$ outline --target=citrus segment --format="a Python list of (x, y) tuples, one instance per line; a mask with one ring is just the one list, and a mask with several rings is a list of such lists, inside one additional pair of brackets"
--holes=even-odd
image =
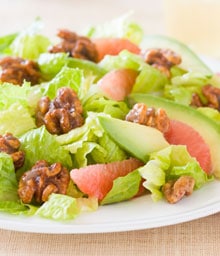
[(170, 144), (179, 145), (186, 145), (188, 151), (191, 156), (196, 158), (200, 165), (203, 170), (208, 173), (211, 173), (212, 171), (211, 155), (209, 146), (206, 144), (204, 140), (198, 132), (193, 128), (187, 124), (184, 123), (180, 121), (175, 120), (171, 120), (170, 125), (170, 129), (164, 135), (167, 140)]
[(71, 170), (70, 174), (71, 178), (81, 191), (91, 197), (95, 197), (99, 200), (102, 200), (105, 196), (111, 189), (113, 185), (113, 182), (116, 178), (121, 177), (126, 175), (144, 164), (142, 162), (134, 158), (131, 158), (126, 160), (115, 162), (104, 164), (100, 164), (90, 165), (79, 169), (75, 169)]

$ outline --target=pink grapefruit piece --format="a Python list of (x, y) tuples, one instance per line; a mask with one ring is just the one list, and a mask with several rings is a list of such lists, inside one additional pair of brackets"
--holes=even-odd
[(125, 160), (121, 161), (104, 164), (97, 164), (91, 165), (77, 169), (71, 170), (70, 174), (71, 178), (81, 191), (91, 197), (96, 197), (100, 202), (111, 189), (113, 185), (113, 182), (116, 178), (125, 176), (126, 175), (144, 164), (142, 162), (134, 158), (130, 158)]
[(138, 72), (134, 70), (130, 69), (120, 69), (116, 70), (113, 70), (108, 73), (99, 80), (98, 85), (104, 95), (109, 98), (113, 100), (120, 101), (124, 100), (130, 93), (132, 89), (136, 79)]
[(170, 123), (170, 129), (164, 135), (166, 139), (170, 144), (179, 145), (186, 145), (188, 151), (191, 156), (196, 158), (196, 159), (199, 163), (201, 167), (207, 174), (211, 174), (212, 172), (212, 166), (210, 149), (209, 147), (199, 133), (193, 128), (187, 124), (184, 123), (180, 121), (175, 120), (171, 120)]
[(105, 56), (106, 55), (117, 55), (123, 50), (127, 50), (132, 53), (137, 54), (141, 53), (140, 52), (140, 48), (138, 46), (127, 39), (121, 38), (96, 38), (98, 39), (93, 39), (93, 42), (96, 46), (96, 48), (98, 52), (98, 61), (102, 60)]

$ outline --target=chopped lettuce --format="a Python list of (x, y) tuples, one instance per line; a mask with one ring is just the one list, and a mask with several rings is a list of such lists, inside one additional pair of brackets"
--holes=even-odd
[(97, 64), (93, 62), (87, 60), (68, 57), (68, 54), (63, 52), (59, 52), (61, 53), (43, 53), (39, 56), (38, 60), (38, 64), (41, 72), (43, 76), (46, 80), (48, 80), (52, 79), (55, 75), (59, 73), (64, 66), (71, 68), (83, 70), (84, 77), (85, 76), (93, 76), (96, 78), (94, 79), (99, 79), (107, 72)]
[(14, 34), (10, 34), (5, 36), (0, 37), (0, 55), (2, 55), (6, 54), (9, 49), (9, 47), (15, 38), (16, 38), (17, 34), (18, 33), (12, 33)]
[(101, 202), (101, 205), (107, 204), (116, 203), (130, 199), (136, 195), (138, 193), (140, 185), (141, 179), (141, 178), (140, 174), (138, 170), (134, 170), (134, 171), (130, 173), (125, 176), (121, 177), (119, 177), (113, 181), (113, 186), (112, 188), (107, 194)]
[(162, 198), (163, 195), (161, 191), (162, 186), (168, 181), (179, 178), (181, 176), (185, 175), (193, 177), (195, 180), (195, 189), (197, 189), (204, 185), (208, 181), (212, 180), (212, 177), (208, 177), (206, 173), (202, 169), (196, 159), (191, 157), (187, 151), (186, 146), (181, 145), (175, 146), (177, 145), (172, 145), (162, 150), (157, 152), (150, 155), (150, 159), (145, 166), (139, 168), (140, 175), (145, 179), (143, 186), (151, 192), (152, 200), (156, 201)]
[(129, 109), (126, 103), (122, 101), (117, 101), (105, 98), (104, 96), (98, 93), (94, 93), (87, 97), (88, 98), (83, 101), (83, 108), (85, 112), (95, 112), (107, 114), (113, 117), (121, 119), (124, 119), (126, 115), (129, 111)]
[(74, 161), (74, 165), (78, 167), (83, 167), (91, 163), (103, 163), (117, 161), (125, 159), (126, 155), (123, 150), (112, 141), (107, 135), (104, 131), (99, 123), (98, 119), (98, 115), (104, 115), (97, 113), (89, 112), (84, 125), (80, 127), (73, 129), (69, 133), (61, 135), (56, 137), (56, 139), (60, 145), (61, 145), (72, 154), (72, 157)]
[(201, 88), (205, 85), (209, 83), (209, 79), (207, 76), (200, 73), (190, 72), (189, 72), (182, 75), (173, 77), (171, 80), (171, 83), (166, 85), (164, 91), (164, 96), (177, 102), (186, 105), (190, 105), (192, 98), (192, 94), (196, 93), (200, 96), (201, 100), (205, 102), (206, 100), (203, 95), (201, 91)]
[(17, 183), (14, 166), (11, 156), (8, 156), (10, 155), (4, 153), (0, 153), (0, 202), (9, 201), (16, 201), (18, 200), (17, 191)]
[(119, 38), (125, 38), (137, 44), (138, 44), (142, 41), (143, 37), (143, 31), (141, 27), (136, 23), (131, 21), (130, 18), (131, 14), (129, 12), (128, 14), (112, 20), (103, 24), (98, 25), (96, 26), (90, 27), (86, 33), (87, 36), (94, 38), (112, 37)]
[(38, 58), (41, 53), (46, 52), (50, 44), (50, 40), (46, 37), (40, 34), (39, 32), (42, 28), (43, 24), (41, 20), (40, 19), (36, 19), (30, 26), (19, 33), (13, 41), (10, 46), (10, 55), (15, 56), (17, 56), (26, 59), (30, 59), (34, 60)]
[(62, 53), (43, 53), (39, 55), (38, 62), (39, 68), (43, 76), (46, 80), (51, 80), (56, 74), (60, 72), (63, 67), (64, 66), (66, 65), (68, 56), (66, 53), (60, 52)]
[(57, 162), (59, 162), (65, 166), (65, 167), (70, 168), (72, 167), (72, 162), (71, 157), (68, 151), (59, 144), (56, 140), (55, 136), (50, 134), (46, 129), (44, 125), (39, 128), (35, 129), (29, 131), (20, 137), (21, 144), (21, 148), (25, 153), (25, 161), (24, 166), (17, 172), (20, 174), (28, 170), (39, 160), (45, 160), (51, 164)]
[(12, 84), (8, 83), (3, 83), (0, 87), (0, 134), (3, 134), (7, 132), (11, 132), (14, 136), (19, 136), (31, 129), (36, 127), (35, 125), (35, 121), (33, 117), (34, 111), (35, 111), (36, 103), (40, 96), (34, 91), (33, 87), (31, 87), (29, 83), (25, 82), (22, 86), (16, 86)]
[(77, 201), (76, 199), (69, 196), (58, 194), (51, 194), (48, 201), (47, 201), (36, 211), (35, 215), (55, 220), (62, 221), (73, 219), (78, 215), (80, 211), (80, 207), (78, 206)]
[(69, 87), (73, 89), (74, 91), (78, 92), (79, 89), (81, 84), (83, 81), (83, 74), (81, 70), (77, 69), (75, 69), (64, 66), (60, 71), (52, 80), (47, 83), (42, 84), (40, 89), (41, 89), (43, 95), (47, 96), (51, 99), (55, 98), (58, 89), (62, 87)]

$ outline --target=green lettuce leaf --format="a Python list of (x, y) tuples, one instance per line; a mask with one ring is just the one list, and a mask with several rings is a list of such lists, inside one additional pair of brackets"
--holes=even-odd
[(83, 104), (83, 108), (85, 112), (94, 112), (103, 113), (119, 119), (124, 119), (127, 114), (129, 111), (129, 109), (126, 103), (122, 101), (117, 101), (105, 98), (104, 96), (98, 93), (94, 93), (87, 97), (87, 99), (84, 99)]
[(15, 136), (20, 136), (31, 129), (35, 128), (36, 127), (34, 119), (31, 115), (27, 108), (17, 103), (13, 103), (7, 110), (4, 110), (0, 111), (0, 134), (6, 134), (4, 133), (8, 132), (12, 133)]
[(35, 215), (45, 218), (60, 221), (70, 220), (76, 218), (80, 212), (80, 208), (77, 203), (76, 199), (69, 196), (58, 194), (51, 194), (48, 201), (47, 201), (36, 211)]
[(58, 53), (41, 53), (38, 59), (38, 65), (41, 72), (43, 76), (46, 80), (50, 80), (60, 72), (64, 65), (65, 66), (66, 66), (68, 59), (68, 55), (65, 53), (62, 52)]
[(11, 156), (8, 156), (10, 155), (4, 153), (0, 153), (0, 201), (16, 201), (18, 200), (17, 191), (17, 186), (18, 186), (16, 177), (15, 172), (14, 165)]
[(123, 150), (118, 147), (107, 135), (99, 123), (97, 116), (102, 115), (106, 115), (102, 113), (97, 113), (89, 112), (84, 125), (75, 129), (71, 130), (69, 133), (61, 135), (56, 137), (56, 139), (60, 145), (61, 145), (72, 154), (73, 161), (75, 166), (79, 167), (83, 167), (89, 164), (94, 163), (105, 163), (109, 161), (114, 161), (126, 159), (126, 155)]
[(41, 53), (46, 52), (50, 44), (50, 40), (46, 37), (40, 34), (39, 32), (42, 28), (43, 25), (40, 19), (36, 19), (30, 26), (19, 33), (13, 41), (10, 46), (10, 55), (15, 56), (17, 56), (25, 59), (29, 59), (36, 60), (39, 56)]
[(143, 31), (141, 27), (136, 23), (131, 21), (130, 19), (131, 13), (129, 13), (125, 15), (117, 18), (105, 23), (96, 26), (90, 27), (86, 33), (87, 36), (94, 38), (112, 37), (119, 38), (125, 38), (129, 40), (134, 43), (138, 44), (142, 41), (143, 37)]
[(4, 212), (17, 215), (22, 214), (26, 214), (27, 210), (28, 212), (28, 207), (17, 201), (0, 201), (0, 211), (3, 212)]
[(134, 171), (130, 173), (125, 176), (121, 177), (119, 177), (113, 181), (113, 186), (111, 190), (110, 190), (101, 202), (101, 205), (115, 203), (123, 201), (128, 200), (135, 196), (139, 190), (141, 180), (141, 176), (140, 175), (139, 170), (134, 170)]
[(39, 127), (41, 128), (34, 129), (29, 131), (20, 137), (21, 144), (21, 148), (25, 153), (25, 161), (24, 166), (17, 172), (20, 174), (28, 170), (39, 160), (45, 160), (51, 164), (56, 162), (60, 162), (64, 167), (71, 168), (72, 166), (72, 161), (69, 152), (58, 143), (54, 135), (52, 135), (48, 132), (44, 126)]
[(197, 110), (205, 115), (216, 122), (220, 125), (220, 112), (216, 109), (211, 108), (207, 107), (201, 107), (197, 108)]
[(139, 168), (140, 175), (146, 180), (142, 185), (151, 192), (152, 200), (156, 201), (162, 198), (163, 195), (161, 191), (162, 186), (169, 180), (176, 179), (184, 175), (190, 176), (195, 179), (195, 189), (199, 188), (209, 181), (213, 179), (212, 177), (208, 177), (206, 173), (202, 170), (199, 164), (196, 159), (191, 157), (188, 152), (185, 146), (181, 145), (172, 145), (162, 150), (157, 152), (150, 155), (150, 159), (148, 163), (144, 166)]
[(11, 34), (0, 37), (0, 55), (5, 55), (9, 49), (9, 47), (15, 38), (16, 38), (17, 34), (18, 33), (14, 33), (12, 34)]
[(69, 57), (67, 53), (61, 53), (44, 53), (39, 56), (38, 60), (38, 64), (41, 72), (43, 76), (46, 80), (48, 80), (52, 79), (55, 75), (59, 73), (64, 66), (66, 66), (70, 68), (78, 69), (82, 70), (85, 77), (89, 76), (93, 76), (95, 81), (101, 78), (106, 72), (106, 71), (95, 63), (87, 60)]
[(75, 69), (64, 66), (60, 71), (52, 80), (47, 83), (42, 84), (40, 90), (41, 88), (42, 93), (44, 96), (48, 96), (51, 99), (55, 98), (58, 89), (62, 87), (69, 87), (73, 89), (74, 91), (78, 92), (79, 89), (84, 80), (83, 73), (83, 71), (78, 69)]
[(201, 100), (205, 103), (206, 101), (201, 91), (201, 88), (205, 85), (209, 83), (210, 78), (207, 77), (207, 76), (200, 73), (190, 72), (189, 72), (182, 75), (173, 77), (171, 80), (171, 83), (166, 85), (165, 87), (164, 94), (165, 97), (173, 100), (179, 103), (186, 105), (190, 105), (192, 99), (192, 95), (195, 93), (199, 95)]

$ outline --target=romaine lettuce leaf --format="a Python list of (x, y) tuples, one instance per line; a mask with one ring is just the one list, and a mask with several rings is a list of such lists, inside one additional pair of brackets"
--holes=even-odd
[(145, 179), (143, 186), (151, 192), (152, 200), (156, 201), (162, 198), (163, 195), (161, 191), (162, 186), (169, 180), (176, 179), (183, 175), (192, 176), (195, 180), (195, 189), (199, 188), (207, 182), (213, 179), (212, 177), (208, 177), (206, 173), (202, 170), (199, 164), (196, 159), (191, 157), (187, 151), (186, 146), (180, 145), (172, 145), (157, 152), (155, 152), (150, 155), (150, 159), (148, 163), (144, 166), (139, 168), (140, 175)]
[(25, 171), (29, 170), (38, 160), (45, 160), (51, 164), (56, 162), (60, 162), (64, 167), (71, 168), (72, 166), (72, 161), (69, 152), (58, 143), (54, 135), (52, 135), (46, 130), (45, 126), (41, 126), (40, 128), (34, 129), (29, 131), (20, 137), (21, 144), (21, 148), (25, 153), (25, 161), (24, 166), (17, 173), (21, 174)]
[(98, 121), (98, 115), (105, 115), (105, 114), (89, 112), (84, 125), (75, 129), (71, 130), (69, 133), (61, 135), (56, 137), (57, 142), (71, 153), (74, 161), (74, 165), (78, 167), (78, 168), (83, 167), (91, 163), (102, 163), (104, 162), (122, 160), (126, 158), (126, 155), (123, 150), (118, 147), (105, 133)]
[(35, 215), (40, 216), (44, 218), (47, 218), (59, 221), (62, 221), (74, 219), (76, 217), (77, 217), (80, 212), (80, 208), (75, 198), (69, 196), (58, 194), (51, 194), (48, 201), (47, 201), (36, 211)]
[(55, 98), (56, 94), (58, 89), (62, 87), (68, 87), (72, 88), (75, 92), (78, 92), (79, 89), (84, 80), (83, 73), (83, 71), (78, 69), (71, 68), (64, 66), (56, 76), (50, 81), (41, 85), (41, 89), (42, 93), (44, 96), (48, 96), (51, 99)]
[(95, 112), (107, 114), (113, 117), (121, 119), (124, 119), (126, 115), (129, 111), (129, 109), (126, 103), (122, 101), (117, 101), (105, 98), (104, 96), (98, 93), (95, 93), (91, 95), (86, 99), (84, 99), (83, 104), (83, 108), (85, 112)]
[(136, 23), (131, 21), (130, 19), (131, 13), (128, 13), (128, 14), (112, 20), (103, 24), (98, 25), (96, 26), (90, 27), (86, 33), (87, 36), (94, 38), (112, 37), (121, 38), (125, 38), (137, 44), (138, 44), (142, 41), (143, 37), (143, 31), (141, 27)]
[(14, 165), (11, 156), (5, 153), (0, 153), (0, 202), (3, 201), (17, 201), (18, 199), (17, 190), (17, 186), (18, 186), (16, 177), (15, 172)]
[(138, 170), (134, 170), (134, 171), (130, 173), (125, 176), (121, 177), (119, 177), (113, 181), (113, 186), (112, 188), (107, 194), (101, 202), (101, 205), (115, 203), (123, 201), (130, 199), (136, 195), (139, 190), (141, 179), (141, 178), (140, 174)]
[(9, 49), (10, 44), (11, 44), (16, 37), (17, 35), (17, 33), (12, 33), (14, 34), (11, 34), (0, 37), (0, 55), (2, 55), (6, 54)]
[(40, 34), (39, 32), (42, 28), (43, 24), (41, 20), (40, 19), (36, 19), (30, 26), (19, 33), (13, 41), (10, 46), (10, 55), (15, 56), (17, 56), (25, 59), (29, 59), (36, 60), (42, 52), (47, 52), (49, 45), (51, 44), (49, 39), (46, 37)]

